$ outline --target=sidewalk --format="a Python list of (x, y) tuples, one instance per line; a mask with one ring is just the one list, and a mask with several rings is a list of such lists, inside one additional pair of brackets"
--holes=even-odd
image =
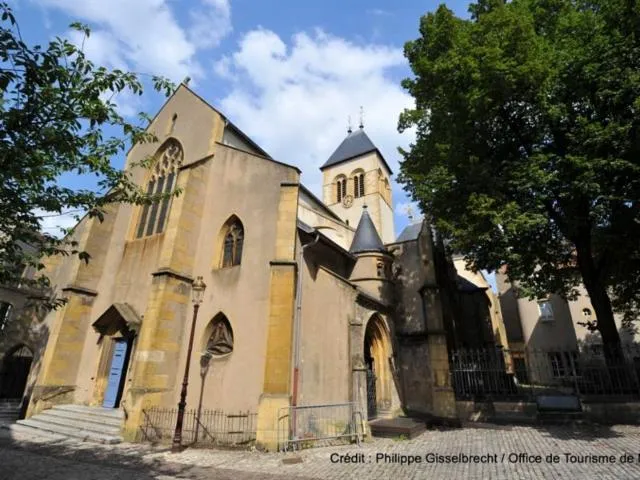
[[(11, 438), (6, 430), (0, 433), (0, 480), (29, 479), (110, 479), (114, 478), (167, 480), (175, 478), (292, 479), (314, 478), (331, 479), (403, 479), (407, 478), (534, 479), (640, 479), (640, 426), (598, 427), (537, 427), (480, 425), (473, 428), (442, 430), (431, 430), (412, 440), (376, 439), (359, 447), (355, 445), (309, 449), (296, 454), (265, 453), (254, 451), (188, 449), (179, 454), (171, 454), (166, 447), (158, 448), (137, 444), (106, 446), (75, 442), (53, 438)], [(302, 459), (301, 463), (283, 464), (285, 458)], [(555, 460), (548, 455), (556, 455), (557, 463), (548, 463)], [(620, 463), (626, 459), (632, 463)]]

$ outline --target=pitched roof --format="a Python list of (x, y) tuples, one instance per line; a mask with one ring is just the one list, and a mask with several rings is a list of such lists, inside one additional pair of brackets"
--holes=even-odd
[(396, 242), (403, 242), (415, 240), (417, 239), (419, 235), (422, 228), (422, 223), (415, 223), (409, 225), (405, 227), (398, 237), (397, 236)]
[(382, 160), (389, 173), (393, 173), (381, 153), (366, 134), (363, 128), (359, 128), (347, 134), (347, 136), (324, 164), (320, 168), (320, 170), (339, 164), (371, 152), (377, 152)]
[(368, 251), (386, 251), (383, 243), (377, 231), (365, 206), (364, 208), (350, 248), (350, 253), (358, 253)]

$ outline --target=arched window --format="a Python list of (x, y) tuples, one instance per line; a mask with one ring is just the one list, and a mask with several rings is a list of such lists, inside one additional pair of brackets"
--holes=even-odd
[(341, 175), (342, 176), (337, 177), (336, 182), (337, 202), (341, 202), (344, 197), (346, 196), (347, 188), (347, 180), (345, 176)]
[[(147, 195), (154, 195), (168, 194), (173, 190), (178, 172), (183, 160), (183, 152), (179, 143), (175, 139), (170, 139), (160, 149), (147, 186)], [(136, 234), (136, 238), (152, 235), (156, 233), (161, 233), (164, 229), (171, 199), (168, 196), (160, 201), (156, 201), (150, 204), (145, 205), (142, 210)]]
[(232, 219), (226, 223), (223, 229), (223, 250), (222, 254), (221, 267), (229, 267), (241, 264), (244, 238), (244, 231), (242, 223), (236, 217), (232, 217)]
[(229, 354), (233, 351), (234, 345), (233, 331), (228, 320), (224, 314), (220, 313), (211, 321), (209, 334), (206, 345), (206, 353), (212, 356), (220, 356)]
[(352, 172), (354, 187), (353, 194), (355, 198), (364, 196), (364, 172), (361, 170), (359, 170), (353, 173)]

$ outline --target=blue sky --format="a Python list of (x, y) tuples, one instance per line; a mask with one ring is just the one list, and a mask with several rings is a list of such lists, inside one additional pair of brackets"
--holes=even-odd
[[(364, 107), (365, 130), (383, 153), (394, 171), (398, 171), (398, 146), (407, 147), (413, 138), (413, 132), (397, 133), (398, 114), (413, 101), (400, 86), (400, 81), (411, 74), (401, 49), (405, 42), (417, 37), (420, 17), (445, 2), (458, 16), (467, 16), (468, 1), (402, 1), (326, 0), (322, 1), (260, 0), (16, 0), (11, 2), (23, 33), (29, 43), (45, 43), (54, 36), (63, 36), (79, 43), (82, 39), (67, 27), (71, 22), (80, 21), (91, 26), (92, 35), (85, 43), (86, 54), (98, 64), (146, 74), (164, 75), (177, 82), (188, 76), (195, 91), (219, 109), (275, 158), (302, 168), (304, 184), (317, 194), (321, 194), (321, 177), (318, 168), (345, 137), (348, 115), (357, 126), (360, 105)], [(143, 98), (120, 94), (117, 101), (123, 113), (133, 115), (140, 111), (155, 115), (165, 98), (148, 89)], [(397, 234), (408, 223), (406, 211), (410, 201), (395, 181), (393, 187)], [(63, 182), (76, 186), (90, 186), (90, 180), (67, 175)], [(46, 228), (72, 223), (72, 218), (52, 217)], [(115, 158), (114, 165), (122, 166), (123, 158)]]

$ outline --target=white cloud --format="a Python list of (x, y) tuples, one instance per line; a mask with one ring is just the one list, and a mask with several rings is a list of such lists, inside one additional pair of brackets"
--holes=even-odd
[(410, 223), (414, 223), (418, 222), (422, 220), (424, 216), (421, 211), (419, 205), (415, 202), (408, 201), (406, 202), (397, 202), (395, 206), (395, 214), (400, 217), (405, 218)]
[[(164, 75), (178, 82), (188, 75), (196, 79), (202, 75), (202, 69), (196, 58), (196, 54), (199, 49), (208, 48), (216, 45), (222, 37), (230, 32), (230, 6), (227, 0), (200, 0), (199, 17), (197, 22), (184, 29), (178, 22), (167, 0), (33, 0), (42, 6), (61, 10), (75, 19), (88, 23), (92, 28), (92, 35), (85, 45), (87, 52), (91, 59), (112, 67), (122, 68), (126, 66), (135, 71), (155, 75)], [(204, 23), (210, 25), (209, 30)]]
[(73, 227), (77, 224), (79, 219), (84, 215), (84, 212), (79, 210), (72, 210), (68, 209), (59, 214), (52, 212), (48, 212), (41, 209), (36, 209), (32, 212), (39, 217), (39, 221), (42, 231), (58, 238), (62, 238), (64, 235), (64, 229), (68, 229)]
[(190, 16), (193, 22), (189, 30), (189, 39), (197, 48), (209, 48), (217, 46), (232, 31), (231, 18), (231, 9), (229, 0), (202, 0), (203, 7), (195, 9), (190, 12)]
[(380, 16), (391, 16), (394, 14), (391, 12), (386, 10), (380, 9), (370, 9), (366, 11), (369, 15)]
[(232, 91), (220, 101), (222, 110), (272, 155), (277, 159), (297, 165), (303, 170), (305, 183), (316, 193), (321, 193), (321, 176), (318, 168), (346, 136), (347, 116), (350, 115), (357, 126), (359, 106), (365, 106), (365, 130), (384, 155), (393, 170), (398, 172), (398, 159), (397, 146), (407, 146), (413, 137), (411, 132), (402, 135), (397, 132), (398, 115), (403, 109), (412, 105), (413, 100), (390, 75), (393, 70), (406, 65), (401, 49), (380, 45), (358, 45), (318, 30), (312, 33), (298, 33), (288, 45), (273, 31), (258, 29), (245, 34), (236, 51), (216, 64), (215, 71), (226, 79), (231, 79)]

